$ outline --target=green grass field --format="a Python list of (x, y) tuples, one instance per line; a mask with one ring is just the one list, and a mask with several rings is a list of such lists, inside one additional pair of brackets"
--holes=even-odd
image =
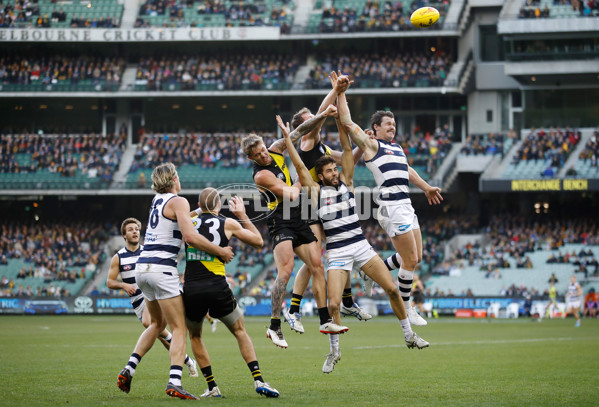
[[(316, 318), (305, 318), (306, 334), (298, 335), (283, 327), (290, 349), (275, 348), (265, 336), (266, 318), (247, 318), (246, 326), (254, 342), (263, 375), (282, 394), (279, 399), (260, 398), (254, 391), (249, 370), (240, 355), (234, 338), (221, 323), (213, 334), (206, 324), (205, 341), (212, 358), (213, 373), (225, 399), (199, 401), (231, 406), (275, 405), (280, 406), (504, 406), (590, 406), (599, 404), (599, 320), (584, 320), (581, 328), (575, 328), (573, 319), (532, 322), (528, 319), (508, 320), (464, 320), (445, 318), (430, 321), (428, 325), (416, 331), (432, 345), (424, 350), (406, 349), (399, 323), (391, 317), (378, 317), (368, 322), (344, 319), (351, 331), (341, 337), (342, 358), (331, 375), (322, 374), (321, 367), (329, 347), (328, 338), (318, 332)], [(1, 406), (58, 405), (104, 405), (129, 407), (194, 402), (170, 399), (164, 392), (168, 374), (168, 353), (158, 342), (144, 358), (136, 371), (130, 394), (121, 393), (116, 386), (116, 376), (127, 361), (142, 328), (134, 316), (2, 316), (0, 320), (0, 371), (2, 387)], [(203, 378), (189, 378), (184, 368), (183, 384), (186, 389), (198, 395), (206, 388)]]

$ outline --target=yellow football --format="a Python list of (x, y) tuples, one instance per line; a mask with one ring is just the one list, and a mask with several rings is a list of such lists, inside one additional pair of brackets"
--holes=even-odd
[(437, 22), (440, 16), (438, 10), (432, 7), (423, 7), (418, 9), (411, 15), (410, 20), (413, 25), (420, 28), (426, 28), (431, 26)]

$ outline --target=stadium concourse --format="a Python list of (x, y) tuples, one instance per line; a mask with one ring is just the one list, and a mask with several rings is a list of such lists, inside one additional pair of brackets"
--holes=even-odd
[[(273, 117), (279, 113), (286, 122), (304, 105), (315, 112), (329, 88), (328, 73), (335, 69), (351, 75), (354, 82), (346, 94), (354, 122), (369, 129), (371, 114), (377, 110), (393, 111), (397, 125), (395, 141), (402, 146), (410, 165), (429, 183), (442, 188), (445, 200), (440, 208), (429, 208), (422, 194), (411, 187), (412, 199), (422, 227), (424, 254), (418, 272), (425, 286), (425, 300), (441, 313), (453, 314), (456, 309), (486, 308), (491, 303), (516, 303), (524, 313), (527, 299), (547, 303), (548, 279), (555, 274), (559, 299), (563, 299), (570, 274), (576, 275), (586, 293), (599, 287), (596, 217), (599, 185), (597, 138), (598, 86), (597, 2), (422, 0), (400, 2), (388, 0), (293, 0), (215, 1), (94, 0), (75, 2), (35, 1), (4, 2), (0, 7), (0, 111), (0, 179), (2, 218), (0, 265), (1, 312), (131, 312), (125, 293), (109, 296), (105, 287), (107, 260), (124, 244), (116, 226), (130, 215), (145, 221), (152, 194), (150, 176), (153, 167), (168, 160), (177, 164), (184, 195), (195, 208), (202, 187), (219, 187), (225, 196), (242, 194), (253, 212), (250, 163), (240, 149), (240, 139), (250, 131), (262, 135), (268, 143), (280, 137)], [(264, 222), (256, 222), (267, 244), (258, 251), (234, 242), (235, 258), (227, 267), (230, 283), (248, 313), (264, 313), (268, 308), (274, 270), (272, 249)], [(365, 235), (382, 257), (392, 255), (391, 245), (374, 218), (373, 177), (360, 160), (354, 172)], [(365, 297), (358, 275), (353, 274), (351, 286), (359, 304), (383, 314), (389, 311), (377, 286), (372, 299)], [(426, 5), (438, 8), (441, 18), (432, 28), (418, 29), (408, 24), (411, 12)], [(323, 143), (339, 151), (338, 128), (331, 119), (323, 126)], [(29, 301), (50, 298), (59, 302), (34, 308)], [(86, 297), (103, 299), (89, 306)]]

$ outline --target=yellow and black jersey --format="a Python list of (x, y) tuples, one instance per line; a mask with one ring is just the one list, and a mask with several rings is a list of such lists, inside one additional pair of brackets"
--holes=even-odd
[[(285, 182), (288, 186), (292, 186), (291, 179), (288, 168), (285, 163), (283, 155), (272, 151), (268, 150), (272, 160), (270, 164), (266, 166), (262, 166), (253, 161), (253, 178), (260, 171), (267, 170), (273, 173), (278, 178)], [(278, 204), (282, 202), (282, 198), (278, 197), (270, 191), (261, 191), (261, 197), (263, 205), (267, 206), (270, 210), (274, 210)]]
[[(220, 258), (204, 251), (191, 247), (186, 244), (186, 258), (185, 279), (186, 283), (194, 281), (219, 276), (225, 277), (225, 264)], [(226, 217), (209, 212), (203, 212), (199, 216), (192, 219), (195, 229), (203, 236), (216, 245), (223, 247), (228, 246), (229, 240), (224, 232)]]
[(312, 177), (315, 182), (319, 182), (319, 178), (317, 176), (315, 170), (315, 164), (318, 159), (323, 156), (332, 154), (331, 149), (320, 141), (315, 144), (311, 150), (307, 151), (303, 151), (300, 144), (300, 148), (298, 150), (299, 155), (305, 165), (309, 170)]

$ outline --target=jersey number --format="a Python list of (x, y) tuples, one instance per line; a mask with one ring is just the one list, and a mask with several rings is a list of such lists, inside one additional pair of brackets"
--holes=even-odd
[(153, 203), (150, 209), (150, 218), (149, 222), (152, 229), (156, 228), (159, 222), (159, 206), (163, 203), (163, 199), (161, 198), (154, 202)]
[[(212, 225), (208, 227), (208, 231), (210, 235), (211, 236), (205, 236), (210, 242), (218, 246), (221, 242), (221, 237), (219, 233), (218, 234), (218, 230), (220, 226), (220, 220), (216, 218), (211, 218), (207, 220), (206, 219), (205, 223), (210, 225)], [(201, 222), (198, 227), (198, 228), (201, 227)]]

